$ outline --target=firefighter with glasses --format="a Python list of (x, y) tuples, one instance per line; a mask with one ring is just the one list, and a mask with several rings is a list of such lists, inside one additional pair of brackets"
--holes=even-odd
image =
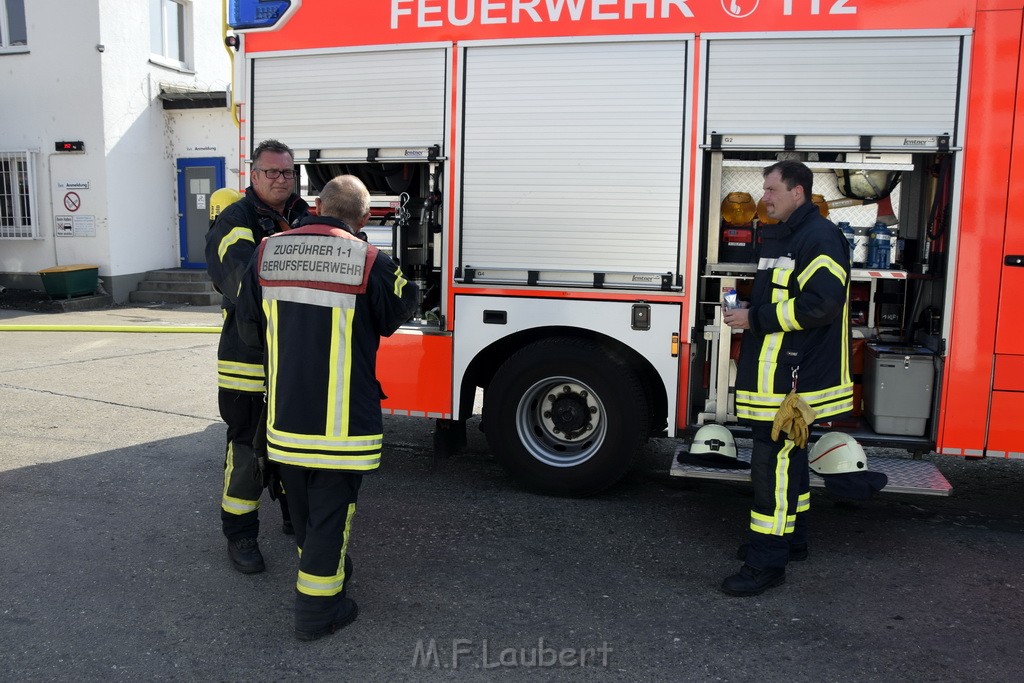
[(255, 471), (253, 459), (253, 441), (258, 428), (264, 403), (265, 375), (262, 355), (242, 342), (236, 327), (235, 310), (241, 279), (257, 246), (264, 237), (284, 231), (309, 214), (309, 206), (295, 192), (294, 154), (289, 147), (275, 140), (268, 140), (259, 144), (253, 152), (250, 185), (241, 199), (227, 207), (218, 215), (206, 237), (206, 258), (209, 275), (222, 296), (223, 325), (218, 348), (218, 400), (220, 413), (227, 426), (227, 437), (221, 507), (222, 528), (228, 543), (228, 555), (233, 567), (244, 574), (264, 571), (265, 564), (257, 542), (259, 527), (258, 510), (264, 483), (281, 504), (284, 533), (294, 534), (281, 484), (272, 476), (262, 480)]
[(807, 557), (807, 511), (810, 505), (807, 439), (809, 426), (816, 420), (836, 418), (853, 410), (853, 392), (850, 367), (848, 294), (851, 268), (849, 245), (839, 228), (822, 216), (810, 199), (814, 173), (800, 161), (784, 160), (763, 169), (764, 200), (769, 217), (781, 222), (761, 228), (758, 262), (748, 307), (722, 310), (724, 324), (743, 331), (736, 384), (736, 417), (752, 427), (751, 477), (754, 493), (747, 543), (740, 547), (741, 571), (724, 579), (721, 591), (734, 596), (752, 596), (784, 582), (787, 562)]

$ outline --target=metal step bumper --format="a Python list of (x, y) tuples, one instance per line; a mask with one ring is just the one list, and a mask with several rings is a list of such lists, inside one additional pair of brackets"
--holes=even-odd
[[(921, 460), (886, 457), (876, 457), (868, 454), (868, 467), (870, 471), (886, 473), (889, 483), (878, 493), (903, 493), (927, 495), (949, 496), (953, 488), (933, 463)], [(750, 482), (750, 474), (748, 469), (721, 469), (680, 463), (678, 459), (680, 452), (688, 452), (688, 446), (682, 445), (675, 450), (670, 471), (671, 476), (730, 481)], [(737, 458), (749, 464), (752, 449), (749, 447), (737, 446)], [(812, 471), (810, 475), (810, 486), (815, 487), (824, 487), (824, 479)]]

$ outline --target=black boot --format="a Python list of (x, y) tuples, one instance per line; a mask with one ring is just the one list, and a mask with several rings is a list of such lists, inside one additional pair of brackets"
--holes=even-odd
[(336, 602), (332, 618), (328, 622), (317, 624), (311, 619), (318, 610), (313, 606), (315, 600), (320, 600), (324, 598), (312, 598), (299, 593), (296, 603), (296, 623), (295, 634), (298, 639), (304, 641), (313, 641), (332, 634), (342, 629), (354, 621), (358, 614), (358, 607), (355, 601), (344, 596)]
[[(789, 561), (803, 561), (807, 559), (809, 555), (808, 544), (797, 545), (792, 544), (789, 550)], [(739, 546), (736, 556), (740, 561), (745, 561), (750, 547), (749, 543), (745, 543)]]
[(242, 538), (232, 541), (228, 540), (228, 551), (230, 560), (234, 568), (240, 572), (249, 574), (265, 571), (265, 563), (257, 542), (256, 538)]
[(774, 568), (760, 570), (744, 564), (737, 573), (726, 578), (721, 585), (721, 591), (729, 595), (743, 597), (758, 595), (770, 588), (781, 585), (785, 582), (785, 568)]

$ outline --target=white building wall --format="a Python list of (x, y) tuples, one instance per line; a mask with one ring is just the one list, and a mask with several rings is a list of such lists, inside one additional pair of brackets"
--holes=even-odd
[[(29, 53), (0, 54), (0, 89), (4, 94), (0, 114), (0, 150), (32, 150), (35, 164), (36, 214), (41, 227), (39, 240), (0, 240), (0, 272), (31, 273), (52, 266), (86, 262), (106, 266), (109, 243), (106, 227), (106, 203), (100, 65), (103, 55), (95, 47), (100, 41), (99, 19), (96, 4), (85, 2), (66, 3), (61, 0), (34, 0), (25, 3)], [(75, 238), (54, 236), (54, 215), (70, 214), (63, 206), (66, 182), (89, 182), (89, 189), (74, 189), (82, 201), (77, 216), (95, 216), (95, 236)], [(54, 146), (57, 140), (83, 140), (86, 153), (55, 153)], [(53, 17), (60, 17), (59, 28)]]
[(222, 154), (186, 150), (209, 146), (210, 132), (203, 133), (203, 125), (180, 125), (193, 117), (206, 122), (206, 129), (216, 128), (219, 148), (238, 140), (229, 109), (164, 110), (159, 95), (163, 85), (210, 91), (230, 90), (230, 61), (222, 41), (222, 3), (214, 0), (196, 0), (191, 4), (193, 33), (192, 49), (194, 72), (181, 71), (150, 61), (148, 3), (125, 3), (121, 0), (100, 0), (103, 30), (123, 45), (123, 55), (103, 62), (103, 79), (106, 84), (104, 108), (107, 136), (107, 176), (111, 190), (110, 212), (111, 234), (111, 269), (118, 274), (142, 274), (149, 270), (179, 266), (180, 258), (176, 164), (176, 157), (233, 156), (235, 143)]
[[(36, 153), (37, 214), (41, 225), (39, 240), (0, 240), (0, 277), (21, 286), (42, 267), (83, 263), (99, 265), (99, 274), (116, 301), (124, 301), (146, 271), (180, 266), (176, 162), (178, 157), (224, 157), (228, 167), (227, 185), (237, 188), (237, 131), (229, 108), (166, 111), (159, 97), (162, 84), (208, 91), (231, 90), (231, 65), (222, 37), (222, 4), (220, 0), (195, 0), (191, 3), (192, 23), (191, 47), (193, 71), (171, 68), (151, 60), (149, 2), (110, 0), (70, 2), (63, 0), (25, 0), (29, 53), (0, 55), (0, 87), (6, 94), (0, 113), (0, 149), (33, 149)], [(83, 140), (85, 153), (53, 153), (56, 140)], [(55, 217), (71, 215), (77, 221), (73, 235), (55, 235)], [(74, 184), (82, 206), (73, 214), (63, 207), (68, 182)]]

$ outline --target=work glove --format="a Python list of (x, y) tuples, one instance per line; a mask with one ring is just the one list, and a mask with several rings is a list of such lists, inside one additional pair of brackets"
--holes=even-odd
[(257, 428), (253, 441), (253, 457), (254, 461), (253, 474), (254, 479), (263, 487), (268, 489), (271, 500), (276, 500), (278, 496), (283, 490), (283, 485), (280, 478), (278, 465), (271, 461), (268, 456), (266, 435), (267, 425), (266, 405), (264, 404), (258, 421)]
[(788, 439), (793, 441), (798, 447), (802, 448), (806, 446), (809, 434), (809, 426), (814, 422), (815, 412), (794, 390), (789, 393), (782, 403), (774, 418), (771, 435), (773, 440), (777, 441), (781, 432), (785, 432)]

